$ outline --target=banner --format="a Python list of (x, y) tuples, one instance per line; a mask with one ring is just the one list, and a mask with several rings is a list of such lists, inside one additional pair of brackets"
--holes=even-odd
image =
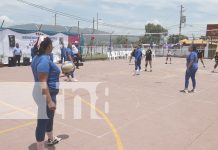
[(6, 65), (8, 62), (8, 57), (13, 57), (13, 50), (16, 42), (17, 43), (18, 43), (22, 51), (23, 55), (23, 57), (30, 57), (31, 59), (31, 49), (34, 45), (36, 42), (38, 37), (40, 36), (45, 38), (46, 37), (50, 37), (53, 42), (53, 47), (54, 47), (53, 51), (54, 57), (54, 61), (56, 61), (59, 59), (61, 52), (60, 48), (62, 43), (63, 44), (66, 46), (67, 46), (68, 42), (72, 40), (73, 41), (78, 40), (79, 42), (79, 38), (78, 35), (73, 36), (69, 36), (61, 33), (56, 34), (52, 36), (47, 35), (41, 32), (38, 32), (27, 34), (18, 33), (8, 29), (7, 29), (0, 31), (0, 55), (3, 55), (4, 58), (3, 61)]

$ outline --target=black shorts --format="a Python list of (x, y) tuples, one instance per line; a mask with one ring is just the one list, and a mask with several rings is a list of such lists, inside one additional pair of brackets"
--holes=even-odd
[(200, 59), (204, 57), (202, 56), (204, 55), (200, 54), (198, 55), (198, 59)]
[(152, 57), (146, 57), (146, 61), (152, 61)]

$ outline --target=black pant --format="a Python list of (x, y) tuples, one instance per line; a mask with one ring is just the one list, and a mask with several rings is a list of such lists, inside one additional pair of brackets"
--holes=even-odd
[(75, 62), (76, 68), (79, 68), (79, 56), (80, 55), (76, 54), (74, 60), (75, 58)]
[(19, 55), (15, 55), (14, 59), (16, 60), (14, 60), (15, 62), (16, 65), (18, 61), (18, 66), (20, 66), (20, 62), (21, 56)]

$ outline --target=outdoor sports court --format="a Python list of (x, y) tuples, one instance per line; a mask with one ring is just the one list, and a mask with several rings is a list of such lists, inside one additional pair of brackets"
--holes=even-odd
[[(54, 133), (64, 139), (54, 147), (48, 147), (49, 150), (217, 150), (218, 144), (218, 101), (217, 97), (218, 77), (218, 73), (211, 73), (214, 63), (212, 60), (205, 60), (206, 68), (205, 70), (199, 62), (200, 69), (197, 74), (197, 93), (193, 94), (185, 94), (178, 92), (184, 88), (185, 59), (179, 58), (173, 58), (172, 65), (165, 65), (165, 58), (155, 58), (153, 66), (153, 72), (141, 72), (141, 76), (133, 76), (134, 70), (134, 65), (129, 65), (128, 60), (102, 61), (96, 61), (86, 62), (82, 68), (76, 71), (76, 76), (80, 82), (101, 82), (97, 88), (97, 98), (96, 109), (90, 103), (90, 95), (84, 89), (78, 89), (76, 93), (72, 93), (67, 94), (66, 99), (65, 119), (61, 119), (60, 115), (56, 115), (54, 126)], [(0, 150), (35, 150), (35, 128), (36, 124), (35, 120), (0, 120)], [(0, 69), (0, 78), (1, 82), (32, 82), (33, 79), (30, 67), (22, 67), (10, 68), (6, 67)], [(11, 109), (6, 113), (0, 114), (5, 116), (18, 113), (27, 113), (32, 111), (28, 108), (20, 108), (9, 103), (4, 99), (0, 99), (0, 109)], [(77, 120), (67, 116), (73, 113), (73, 103), (75, 95), (80, 95), (82, 98), (82, 119)], [(101, 119), (90, 119), (90, 110), (94, 108)], [(105, 113), (105, 104), (109, 104), (109, 113)], [(63, 82), (65, 78), (60, 78)], [(73, 82), (69, 84), (79, 84)], [(14, 91), (10, 91), (12, 95)], [(145, 66), (143, 61), (142, 66)]]

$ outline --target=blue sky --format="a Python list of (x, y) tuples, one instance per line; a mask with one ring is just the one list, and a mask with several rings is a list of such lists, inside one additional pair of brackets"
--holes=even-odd
[[(185, 28), (183, 28), (183, 33), (190, 36), (193, 34), (197, 36), (205, 33), (207, 23), (218, 23), (218, 16), (217, 12), (218, 0), (208, 0), (204, 2), (197, 0), (128, 0), (30, 0), (25, 0), (27, 1), (41, 5), (53, 9), (65, 12), (74, 15), (89, 19), (96, 18), (97, 12), (98, 12), (102, 22), (118, 25), (125, 26), (142, 29), (141, 31), (135, 30), (117, 28), (113, 28), (105, 27), (100, 25), (99, 28), (106, 31), (111, 32), (126, 34), (126, 33), (137, 34), (143, 34), (144, 25), (149, 22), (158, 23), (169, 29), (170, 33), (178, 33), (179, 13), (180, 5), (183, 4), (185, 8), (184, 16), (187, 16), (187, 24)], [(0, 7), (0, 20), (5, 19), (6, 21), (5, 26), (11, 26), (9, 25), (28, 23), (33, 23), (54, 24), (54, 14), (49, 13), (41, 10), (21, 3), (16, 0), (10, 0), (6, 1), (1, 0)], [(71, 26), (77, 26), (77, 21), (69, 18), (58, 16), (57, 19), (57, 23), (60, 25)], [(92, 23), (81, 22), (81, 27), (92, 27)]]

